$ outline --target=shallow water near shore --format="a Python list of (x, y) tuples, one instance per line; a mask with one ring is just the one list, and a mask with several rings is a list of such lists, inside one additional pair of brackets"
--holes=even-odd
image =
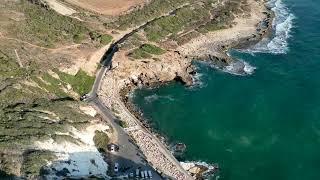
[[(227, 180), (311, 180), (320, 179), (320, 68), (320, 1), (304, 0), (288, 0), (283, 2), (294, 17), (290, 37), (286, 43), (282, 44), (285, 49), (281, 49), (273, 47), (267, 50), (260, 47), (259, 51), (268, 53), (251, 53), (230, 52), (234, 56), (240, 58), (257, 68), (251, 76), (238, 76), (219, 71), (204, 63), (196, 63), (198, 69), (200, 82), (197, 86), (190, 88), (177, 83), (173, 83), (154, 89), (145, 89), (137, 90), (133, 97), (133, 102), (144, 112), (144, 116), (150, 121), (159, 132), (168, 137), (170, 142), (183, 142), (188, 146), (184, 159), (191, 161), (204, 161), (210, 163), (217, 163), (221, 166), (220, 179)], [(250, 52), (257, 52), (257, 48)]]

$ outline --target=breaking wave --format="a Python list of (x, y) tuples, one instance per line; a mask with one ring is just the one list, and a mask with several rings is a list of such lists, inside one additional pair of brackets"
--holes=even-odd
[(257, 67), (255, 67), (244, 61), (240, 60), (238, 61), (233, 63), (225, 67), (223, 70), (224, 71), (228, 73), (230, 73), (236, 75), (244, 76), (245, 75), (252, 75), (254, 72), (256, 68)]
[(205, 76), (206, 74), (205, 73), (201, 73), (200, 70), (201, 68), (199, 67), (207, 67), (206, 63), (202, 61), (198, 61), (200, 62), (197, 62), (197, 66), (195, 66), (195, 68), (196, 74), (192, 76), (192, 82), (193, 80), (192, 86), (189, 87), (189, 89), (194, 90), (200, 89), (206, 87), (207, 85), (207, 81), (205, 80)]
[(192, 89), (196, 89), (203, 88), (207, 86), (207, 84), (203, 79), (204, 74), (202, 73), (197, 72), (192, 78), (193, 82), (191, 87), (189, 88)]
[(185, 162), (180, 162), (180, 163), (185, 170), (189, 172), (190, 172), (191, 169), (195, 167), (201, 167), (207, 169), (201, 173), (201, 176), (205, 179), (209, 179), (213, 177), (218, 177), (216, 176), (218, 173), (219, 168), (218, 164), (209, 164), (205, 162), (201, 161), (189, 161)]
[(291, 12), (290, 14), (289, 10), (283, 2), (282, 0), (271, 0), (268, 4), (268, 5), (275, 14), (275, 18), (274, 18), (272, 26), (273, 26), (274, 34), (272, 38), (266, 38), (264, 39), (248, 51), (255, 52), (269, 53), (276, 54), (284, 54), (289, 50), (288, 47), (288, 42), (287, 42), (290, 37), (290, 33), (293, 26), (293, 21), (295, 17)]

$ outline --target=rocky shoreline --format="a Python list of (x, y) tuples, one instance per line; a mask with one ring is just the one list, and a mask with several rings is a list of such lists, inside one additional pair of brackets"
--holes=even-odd
[[(272, 11), (259, 1), (251, 1), (255, 4), (251, 4), (253, 10), (248, 23), (245, 18), (239, 18), (235, 26), (228, 29), (220, 30), (193, 40), (188, 44), (174, 50), (170, 50), (165, 54), (159, 57), (160, 61), (156, 60), (133, 61), (128, 59), (125, 52), (118, 52), (115, 56), (113, 62), (113, 68), (105, 76), (104, 83), (99, 94), (103, 99), (105, 105), (111, 109), (115, 109), (116, 114), (118, 118), (127, 123), (128, 127), (142, 126), (146, 131), (137, 131), (129, 133), (137, 143), (145, 154), (149, 162), (157, 168), (159, 167), (161, 172), (170, 174), (182, 180), (184, 176), (176, 171), (167, 167), (160, 163), (164, 160), (159, 159), (148, 149), (149, 145), (145, 146), (145, 138), (149, 138), (145, 133), (150, 133), (154, 136), (169, 150), (167, 139), (157, 132), (143, 116), (143, 112), (136, 107), (130, 100), (130, 94), (134, 92), (137, 88), (146, 87), (157, 87), (169, 83), (173, 81), (180, 82), (187, 86), (193, 86), (196, 73), (195, 67), (192, 64), (192, 60), (198, 60), (212, 63), (218, 69), (222, 70), (229, 66), (238, 65), (233, 69), (235, 74), (246, 74), (244, 62), (234, 59), (227, 54), (230, 49), (245, 49), (257, 43), (265, 37), (271, 34), (273, 15)], [(209, 169), (199, 165), (200, 170), (198, 174), (189, 173), (195, 178), (201, 179), (202, 173)], [(156, 143), (152, 143), (150, 138), (150, 146), (156, 145)], [(231, 33), (235, 36), (230, 37), (227, 35)], [(259, 12), (254, 12), (255, 8)]]
[[(131, 113), (133, 115), (143, 124), (144, 128), (148, 129), (151, 133), (159, 139), (163, 145), (165, 145), (167, 149), (171, 149), (172, 145), (171, 143), (170, 145), (169, 139), (155, 129), (155, 127), (151, 125), (149, 121), (143, 116), (143, 112), (130, 100), (130, 94), (134, 93), (135, 92), (133, 91), (137, 89), (133, 87), (125, 87), (127, 88), (123, 88), (120, 92), (121, 98), (124, 103), (126, 107)], [(215, 176), (219, 171), (219, 166), (216, 164), (211, 165), (206, 163), (198, 162), (181, 162), (186, 171), (192, 175), (195, 179), (205, 179), (209, 177)], [(165, 82), (163, 83), (154, 84), (150, 86), (147, 87), (150, 88), (156, 88), (167, 84), (172, 82)], [(178, 80), (174, 80), (178, 83), (182, 83)], [(171, 152), (174, 156), (174, 151), (172, 150), (171, 151)]]
[[(244, 67), (245, 65), (241, 62), (229, 56), (227, 53), (230, 49), (247, 49), (261, 41), (262, 39), (271, 35), (272, 27), (272, 21), (274, 17), (274, 14), (269, 7), (268, 11), (264, 13), (268, 16), (258, 24), (256, 28), (256, 33), (251, 36), (240, 39), (236, 42), (227, 46), (222, 46), (220, 52), (216, 56), (208, 54), (208, 55), (193, 57), (188, 56), (185, 58), (190, 58), (197, 61), (205, 61), (214, 64), (214, 66), (221, 70), (233, 63), (241, 63), (239, 67), (235, 70), (237, 74), (245, 74)], [(156, 130), (144, 116), (142, 110), (137, 107), (130, 99), (130, 95), (138, 88), (146, 87), (151, 88), (156, 88), (165, 85), (174, 81), (178, 83), (181, 83), (187, 86), (191, 86), (195, 83), (184, 79), (177, 75), (173, 80), (169, 81), (161, 82), (162, 81), (154, 82), (146, 82), (140, 79), (141, 81), (133, 82), (129, 85), (121, 89), (119, 95), (120, 93), (121, 100), (129, 111), (133, 115), (143, 124), (144, 128), (148, 129), (153, 134), (169, 149), (170, 148), (170, 144), (167, 138)], [(195, 162), (192, 167), (188, 169), (186, 169), (191, 175), (197, 179), (202, 179), (208, 175), (212, 176), (216, 174), (219, 168), (217, 165), (213, 166), (207, 164), (205, 165), (199, 165)], [(193, 79), (197, 72), (196, 72), (194, 67), (191, 64), (187, 72)], [(175, 52), (179, 54), (181, 52)], [(196, 168), (196, 172), (194, 171)]]
[[(223, 46), (218, 56), (210, 55), (211, 54), (200, 56), (194, 57), (190, 57), (186, 56), (186, 58), (190, 58), (194, 61), (208, 61), (214, 64), (220, 69), (222, 69), (230, 64), (239, 61), (226, 54), (231, 49), (236, 49), (240, 50), (249, 48), (254, 45), (261, 41), (262, 39), (271, 35), (272, 27), (272, 23), (274, 16), (273, 10), (272, 12), (270, 8), (266, 8), (269, 10), (265, 13), (267, 17), (263, 20), (257, 25), (257, 30), (256, 34), (252, 34), (252, 36), (240, 39), (235, 43), (227, 46)], [(191, 79), (189, 78), (185, 79), (178, 75), (170, 81), (153, 81), (149, 82), (144, 79), (137, 79), (137, 81), (133, 81), (122, 89), (121, 88), (119, 93), (122, 101), (126, 106), (129, 111), (138, 119), (143, 123), (145, 128), (149, 129), (153, 132), (157, 134), (161, 139), (163, 136), (158, 135), (158, 133), (152, 128), (148, 122), (143, 116), (143, 112), (134, 105), (130, 100), (130, 94), (134, 93), (136, 89), (144, 87), (151, 88), (156, 88), (161, 86), (166, 85), (172, 82), (182, 83), (183, 85), (190, 86), (194, 85), (193, 79), (195, 79), (195, 75), (197, 74), (196, 69), (190, 64), (186, 71), (186, 74), (190, 75)], [(181, 54), (177, 50), (176, 53)]]
[[(243, 69), (245, 68), (245, 64), (242, 62), (238, 60), (233, 58), (229, 55), (228, 54), (229, 50), (234, 49), (238, 50), (247, 49), (253, 46), (258, 43), (264, 38), (266, 38), (270, 36), (272, 32), (272, 22), (274, 18), (274, 12), (269, 8), (266, 9), (269, 10), (265, 12), (266, 16), (266, 18), (259, 22), (259, 23), (256, 28), (256, 33), (255, 33), (248, 37), (244, 37), (237, 40), (232, 43), (230, 43), (227, 45), (221, 45), (221, 46), (217, 52), (216, 47), (212, 47), (213, 51), (211, 54), (205, 54), (201, 56), (189, 57), (187, 58), (191, 58), (194, 60), (206, 61), (211, 63), (218, 69), (222, 70), (226, 67), (233, 64), (237, 64), (238, 66), (233, 71), (234, 74), (245, 75), (248, 73)], [(217, 55), (212, 55), (215, 54)]]

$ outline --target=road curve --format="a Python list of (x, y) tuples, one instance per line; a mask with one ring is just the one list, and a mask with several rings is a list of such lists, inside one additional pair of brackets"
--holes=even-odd
[[(100, 99), (98, 95), (99, 90), (104, 76), (107, 72), (112, 66), (112, 59), (114, 55), (119, 49), (119, 44), (123, 43), (125, 40), (141, 29), (145, 27), (154, 21), (163, 17), (171, 15), (177, 10), (187, 5), (186, 4), (164, 15), (147, 22), (144, 24), (133, 30), (129, 33), (125, 35), (117, 41), (110, 45), (109, 49), (105, 53), (100, 62), (102, 66), (96, 75), (95, 81), (91, 91), (87, 96), (86, 101), (92, 104), (102, 115), (110, 124), (119, 136), (118, 138), (119, 142), (126, 142), (130, 139), (128, 134), (115, 122), (115, 118), (113, 115), (112, 111), (105, 106)], [(184, 170), (180, 164), (167, 148), (160, 141), (160, 140), (144, 127), (141, 122), (128, 111), (130, 115), (134, 118), (136, 122), (147, 135), (154, 140), (159, 148), (162, 152), (179, 170), (182, 173), (189, 179), (193, 179), (188, 173), (188, 172)]]

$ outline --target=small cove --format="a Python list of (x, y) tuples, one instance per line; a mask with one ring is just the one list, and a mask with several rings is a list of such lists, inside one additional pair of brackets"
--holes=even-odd
[[(318, 51), (320, 47), (319, 15), (320, 2), (308, 0), (288, 0), (283, 2), (294, 15), (290, 37), (285, 41), (280, 37), (275, 40), (273, 45), (279, 45), (286, 48), (281, 50), (278, 46), (267, 47), (269, 51), (260, 47), (255, 49), (254, 53), (232, 52), (232, 55), (245, 61), (257, 68), (253, 74), (248, 76), (238, 76), (219, 71), (205, 63), (196, 63), (199, 75), (199, 85), (191, 88), (177, 83), (171, 83), (158, 88), (137, 90), (131, 100), (143, 111), (145, 117), (153, 124), (155, 129), (168, 138), (170, 142), (183, 142), (188, 146), (184, 159), (192, 161), (204, 161), (210, 163), (218, 163), (221, 168), (220, 179), (229, 180), (239, 179), (254, 180), (267, 180), (274, 179), (291, 180), (300, 179), (309, 180), (320, 179), (319, 171), (320, 167), (320, 107), (320, 55)], [(278, 28), (284, 28), (289, 24), (283, 24)], [(283, 31), (284, 35), (290, 35)]]

